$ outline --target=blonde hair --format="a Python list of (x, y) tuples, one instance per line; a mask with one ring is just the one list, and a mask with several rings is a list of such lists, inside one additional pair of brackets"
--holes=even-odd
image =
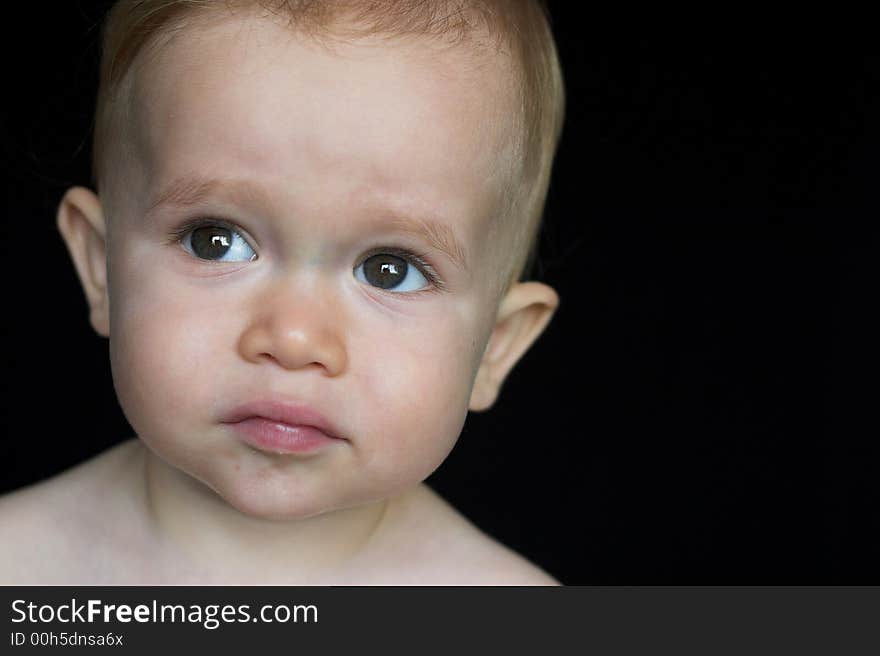
[(498, 284), (503, 294), (513, 282), (528, 274), (537, 252), (538, 236), (551, 173), (553, 159), (562, 128), (564, 112), (564, 88), (558, 58), (546, 11), (541, 0), (119, 0), (110, 10), (104, 22), (99, 85), (96, 110), (93, 150), (93, 171), (97, 187), (107, 178), (114, 120), (115, 107), (125, 81), (139, 53), (161, 45), (162, 39), (187, 26), (187, 18), (221, 8), (258, 7), (287, 19), (291, 25), (312, 35), (330, 31), (344, 15), (359, 27), (357, 35), (422, 35), (452, 39), (454, 43), (472, 40), (477, 34), (494, 36), (497, 45), (513, 54), (520, 114), (514, 118), (516, 130), (516, 163), (499, 223), (515, 222), (504, 230), (505, 243), (499, 247), (509, 260), (499, 270)]

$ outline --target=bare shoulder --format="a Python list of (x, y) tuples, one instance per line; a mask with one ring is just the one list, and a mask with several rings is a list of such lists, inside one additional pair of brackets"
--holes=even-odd
[(398, 545), (405, 544), (405, 549), (393, 549), (405, 583), (432, 585), (462, 585), (557, 586), (559, 582), (540, 568), (482, 531), (425, 484), (399, 500), (392, 530)]
[(131, 472), (128, 466), (137, 447), (136, 441), (129, 441), (111, 448), (92, 458), (46, 480), (0, 496), (0, 584), (63, 584), (80, 582), (90, 577), (78, 575), (78, 566), (87, 566), (86, 553), (98, 554), (100, 550), (95, 548), (109, 524), (107, 514), (114, 495), (121, 487), (119, 478)]

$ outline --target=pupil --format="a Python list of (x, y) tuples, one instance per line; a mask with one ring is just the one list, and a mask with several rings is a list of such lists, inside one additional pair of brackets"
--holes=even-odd
[(397, 286), (405, 279), (408, 266), (404, 259), (391, 255), (384, 254), (370, 257), (364, 263), (364, 274), (366, 279), (370, 284), (383, 289), (389, 289)]
[(192, 233), (191, 238), (191, 245), (194, 252), (197, 256), (203, 259), (217, 259), (225, 255), (231, 246), (231, 231), (222, 227), (212, 226), (196, 228)]

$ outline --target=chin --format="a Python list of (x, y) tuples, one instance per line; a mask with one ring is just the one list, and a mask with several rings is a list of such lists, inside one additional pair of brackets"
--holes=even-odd
[(224, 498), (229, 505), (248, 517), (261, 520), (278, 522), (302, 520), (324, 514), (333, 509), (322, 507), (294, 506), (288, 503), (273, 504), (263, 503), (250, 503), (249, 500)]
[(241, 513), (255, 519), (278, 521), (304, 520), (339, 508), (332, 504), (326, 493), (318, 494), (286, 481), (286, 485), (276, 481), (238, 481), (226, 481), (230, 485), (211, 486), (214, 490), (227, 504)]

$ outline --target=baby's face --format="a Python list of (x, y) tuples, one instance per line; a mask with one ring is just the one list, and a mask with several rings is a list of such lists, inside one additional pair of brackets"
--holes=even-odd
[[(426, 479), (453, 447), (465, 419), (474, 378), (494, 323), (498, 302), (489, 226), (503, 188), (504, 117), (514, 111), (503, 62), (492, 55), (477, 65), (459, 47), (444, 51), (430, 43), (374, 40), (335, 45), (333, 52), (266, 20), (254, 18), (246, 22), (229, 20), (181, 34), (139, 72), (133, 101), (132, 145), (112, 187), (102, 195), (107, 212), (111, 355), (115, 386), (124, 411), (140, 437), (168, 463), (196, 477), (245, 513), (268, 517), (303, 517), (386, 497)], [(295, 444), (291, 454), (252, 444), (229, 419), (240, 404), (262, 400), (307, 406), (327, 418), (342, 439)]]

